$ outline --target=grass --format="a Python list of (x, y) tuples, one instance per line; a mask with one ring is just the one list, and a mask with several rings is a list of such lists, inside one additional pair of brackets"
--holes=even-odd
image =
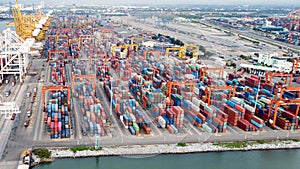
[(34, 152), (33, 153), (37, 156), (42, 159), (49, 158), (50, 158), (51, 154), (51, 153), (48, 149), (42, 148), (34, 150)]
[(84, 150), (96, 151), (103, 150), (103, 148), (101, 147), (97, 148), (93, 147), (81, 146), (76, 146), (69, 149), (74, 153), (76, 153), (78, 151), (86, 151)]
[[(256, 140), (258, 141), (244, 142), (223, 142), (215, 143), (212, 145), (225, 147), (228, 148), (244, 148), (248, 146), (248, 145), (252, 146), (250, 145), (261, 144), (265, 144), (276, 143), (276, 142), (269, 140)], [(300, 142), (300, 140), (298, 139), (293, 139), (289, 141), (297, 142)], [(291, 142), (286, 142), (286, 144), (291, 144)], [(284, 141), (283, 139), (282, 141)]]
[(103, 150), (103, 148), (101, 147), (98, 148), (92, 147), (88, 150), (95, 151)]
[(186, 143), (180, 142), (177, 144), (177, 146), (184, 147), (186, 146)]
[(218, 143), (214, 143), (213, 145), (220, 146), (228, 148), (243, 148), (248, 146), (249, 145), (253, 145), (253, 142), (222, 142)]
[(257, 140), (256, 142), (259, 144), (265, 144), (267, 142), (263, 140)]

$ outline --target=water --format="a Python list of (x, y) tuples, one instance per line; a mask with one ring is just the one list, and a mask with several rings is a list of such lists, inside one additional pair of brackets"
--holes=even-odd
[(13, 22), (13, 20), (11, 19), (7, 20), (4, 20), (0, 21), (0, 33), (4, 30), (8, 28), (13, 29), (11, 30), (15, 30), (15, 28), (13, 27), (9, 27), (5, 25), (8, 23)]
[(96, 157), (90, 158), (68, 159), (58, 159), (51, 163), (45, 164), (41, 164), (33, 169), (104, 169), (177, 169), (298, 169), (300, 165), (300, 150), (275, 150), (273, 151), (260, 151), (238, 152), (203, 153), (186, 154), (178, 155), (161, 155), (145, 158), (112, 157)]

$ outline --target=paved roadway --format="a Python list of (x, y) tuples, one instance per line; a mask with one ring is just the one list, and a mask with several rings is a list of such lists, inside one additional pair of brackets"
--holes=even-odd
[[(5, 166), (6, 169), (14, 168), (18, 165), (18, 161), (22, 152), (27, 148), (32, 147), (33, 143), (33, 134), (34, 132), (33, 125), (36, 121), (37, 114), (34, 106), (30, 103), (31, 97), (27, 98), (25, 94), (28, 91), (33, 92), (33, 88), (38, 85), (37, 76), (27, 76), (24, 81), (24, 84), (20, 87), (19, 83), (16, 87), (13, 91), (13, 95), (18, 92), (18, 94), (14, 96), (11, 100), (15, 100), (20, 107), (21, 114), (17, 115), (15, 121), (6, 120), (6, 122), (10, 121), (13, 126), (11, 127), (5, 125), (7, 131), (11, 131), (9, 141), (6, 145), (3, 141), (1, 144), (6, 148), (4, 152), (4, 160), (0, 164), (0, 166)], [(32, 115), (29, 127), (25, 128), (24, 125), (24, 120), (28, 109), (32, 109)], [(39, 100), (40, 95), (38, 93), (36, 101)], [(41, 65), (41, 63), (35, 63), (35, 65)], [(41, 70), (37, 72), (42, 72)], [(40, 67), (42, 66), (37, 66)]]
[[(2, 159), (3, 154), (11, 132), (12, 127), (13, 128), (19, 117), (17, 114), (15, 120), (5, 119), (5, 115), (1, 115), (0, 124), (1, 125), (0, 132), (0, 138), (1, 142), (0, 147), (0, 159)], [(4, 97), (0, 100), (3, 102), (7, 102), (14, 101), (15, 99), (20, 97), (21, 96), (17, 95), (19, 90), (20, 90), (20, 86), (18, 82), (15, 86), (11, 86), (11, 83), (8, 84), (3, 84), (1, 92), (3, 96)], [(10, 89), (11, 91), (11, 92), (10, 96), (6, 97), (5, 95), (5, 91)], [(16, 101), (17, 105), (20, 105), (20, 100), (21, 99), (17, 100)]]

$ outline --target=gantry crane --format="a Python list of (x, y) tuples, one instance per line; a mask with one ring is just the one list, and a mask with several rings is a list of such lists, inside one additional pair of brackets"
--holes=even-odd
[(66, 59), (68, 55), (67, 51), (63, 50), (50, 50), (48, 54), (48, 59), (49, 61), (52, 55), (53, 53), (53, 55), (56, 54), (61, 54), (65, 57), (63, 58)]
[(25, 25), (25, 23), (23, 17), (21, 13), (20, 7), (18, 1), (19, 0), (16, 0), (16, 8), (14, 8), (12, 9), (12, 13), (14, 17), (14, 22), (16, 29), (16, 33), (21, 37), (24, 39), (32, 37), (32, 32), (34, 29), (35, 28), (31, 25)]
[(172, 48), (167, 48), (166, 51), (166, 56), (169, 56), (169, 52), (172, 50), (178, 51), (178, 58), (181, 59), (185, 59), (185, 55), (186, 51), (184, 47), (176, 47)]
[(219, 71), (219, 77), (224, 78), (224, 68), (213, 68), (204, 67), (200, 68), (200, 77), (202, 82), (204, 82), (204, 78), (206, 73), (208, 73), (206, 72), (210, 70), (213, 71)]
[(78, 43), (79, 43), (79, 38), (73, 38), (68, 40), (68, 44), (70, 45), (75, 42)]
[(113, 46), (112, 49), (112, 55), (114, 55), (115, 51), (115, 49), (124, 49), (126, 53), (128, 49), (128, 47), (134, 47), (137, 53), (138, 49), (138, 45), (136, 44), (125, 44), (123, 45), (117, 46)]
[(198, 52), (199, 50), (197, 45), (195, 44), (184, 44), (185, 52), (187, 48), (188, 49), (192, 49), (192, 57), (194, 58), (198, 58)]
[(135, 44), (134, 41), (137, 40), (141, 41), (143, 46), (144, 44), (144, 38), (140, 38), (132, 37), (131, 40), (131, 44)]
[(67, 90), (68, 94), (67, 93), (68, 105), (69, 110), (71, 108), (70, 103), (71, 97), (70, 99), (71, 95), (70, 86), (43, 86), (42, 89), (42, 103), (45, 104), (45, 91), (57, 91), (62, 90), (60, 91)]
[(75, 82), (75, 78), (89, 79), (93, 79), (93, 88), (95, 92), (95, 96), (96, 94), (96, 81), (97, 83), (96, 78), (96, 74), (90, 75), (81, 75), (73, 74), (72, 72), (72, 89), (76, 89), (74, 88)]
[[(275, 128), (277, 115), (277, 112), (280, 106), (287, 105), (297, 105), (296, 111), (295, 114), (297, 117), (299, 113), (300, 103), (300, 87), (277, 87), (275, 91), (275, 96), (277, 96), (279, 92), (279, 97), (275, 98), (276, 99), (271, 100), (271, 105), (268, 114), (268, 118), (270, 118), (271, 113), (274, 108), (273, 119), (272, 128)], [(284, 92), (295, 92), (298, 94), (298, 98), (294, 99), (288, 99), (282, 98)], [(273, 106), (273, 104), (275, 104), (275, 108)], [(280, 88), (280, 92), (278, 91)]]
[(176, 85), (182, 85), (189, 86), (190, 88), (190, 92), (193, 92), (194, 90), (194, 88), (195, 84), (191, 82), (178, 82), (175, 81), (171, 82), (167, 82), (167, 84), (166, 97), (170, 97), (171, 95), (172, 88)]
[(147, 54), (151, 53), (149, 54), (153, 53), (151, 54), (156, 53), (157, 53), (158, 57), (158, 60), (156, 61), (160, 61), (160, 57), (161, 53), (159, 50), (147, 50), (149, 51), (144, 51), (144, 60), (148, 59), (147, 58)]
[(48, 26), (50, 25), (49, 18), (49, 16), (42, 14), (41, 10), (38, 14), (34, 15), (33, 14), (23, 15), (21, 13), (20, 7), (18, 1), (19, 0), (16, 0), (16, 8), (14, 8), (12, 9), (12, 13), (14, 17), (14, 26), (15, 24), (17, 34), (24, 39), (30, 38), (34, 38), (39, 41), (44, 39), (45, 37), (44, 30), (48, 30)]
[(265, 74), (266, 81), (270, 83), (272, 83), (272, 78), (275, 77), (285, 77), (285, 83), (287, 83), (289, 77), (289, 80), (288, 85), (290, 86), (292, 85), (293, 75), (294, 74), (284, 73), (279, 73), (269, 72)]
[(235, 88), (231, 86), (220, 86), (210, 87), (208, 85), (205, 89), (205, 92), (207, 100), (207, 104), (210, 105), (211, 105), (211, 92), (215, 91), (224, 90), (229, 90), (229, 96), (228, 94), (229, 99), (232, 97), (234, 97), (236, 92)]

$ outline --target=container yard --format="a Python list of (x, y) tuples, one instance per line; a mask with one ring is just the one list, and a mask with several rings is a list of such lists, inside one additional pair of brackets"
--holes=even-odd
[[(73, 128), (72, 118), (77, 117), (78, 126), (85, 135), (91, 136), (109, 136), (105, 128), (112, 123), (110, 110), (114, 112), (113, 116), (131, 135), (150, 134), (153, 127), (159, 127), (162, 132), (167, 131), (171, 134), (186, 134), (190, 125), (195, 126), (200, 132), (217, 133), (227, 133), (227, 128), (238, 128), (247, 132), (263, 131), (266, 125), (273, 127), (277, 126), (285, 130), (299, 129), (297, 114), (288, 112), (294, 107), (289, 106), (281, 107), (274, 98), (275, 92), (274, 87), (279, 85), (267, 83), (265, 79), (255, 76), (239, 78), (229, 73), (229, 78), (222, 67), (210, 67), (196, 63), (197, 58), (189, 59), (185, 56), (189, 46), (194, 46), (188, 43), (183, 47), (169, 44), (167, 39), (152, 39), (152, 36), (132, 35), (128, 32), (119, 35), (112, 27), (120, 23), (107, 23), (103, 20), (97, 21), (92, 18), (87, 19), (77, 16), (56, 16), (60, 23), (52, 23), (46, 37), (44, 56), (48, 59), (50, 66), (50, 76), (49, 83), (58, 89), (67, 86), (72, 82), (72, 90), (55, 90), (51, 89), (44, 107), (45, 124), (51, 138), (70, 138), (70, 128)], [(70, 24), (76, 21), (80, 25), (80, 21), (92, 24), (80, 29)], [(145, 43), (161, 44), (166, 43), (168, 47), (145, 47)], [(96, 93), (98, 86), (103, 86), (99, 91), (105, 93), (107, 99), (99, 98)], [(272, 110), (271, 103), (278, 105), (277, 110)], [(294, 92), (290, 92), (291, 97), (296, 97)], [(66, 99), (68, 94), (72, 96), (71, 100)], [(106, 23), (107, 27), (99, 26)], [(64, 28), (59, 27), (64, 22)], [(286, 91), (281, 97), (286, 97)], [(76, 116), (72, 116), (75, 110)], [(103, 106), (104, 103), (110, 107)]]
[[(202, 58), (200, 54), (201, 44), (175, 39), (177, 45), (167, 33), (172, 32), (180, 37), (186, 30), (187, 24), (178, 24), (173, 21), (170, 25), (176, 25), (176, 29), (184, 28), (180, 32), (163, 29), (164, 34), (160, 34), (156, 30), (161, 28), (156, 26), (140, 28), (125, 19), (124, 23), (113, 17), (107, 17), (92, 15), (88, 17), (75, 14), (66, 15), (58, 12), (53, 15), (47, 26), (38, 37), (34, 36), (25, 41), (20, 40), (19, 44), (26, 44), (29, 51), (38, 50), (39, 55), (35, 56), (33, 52), (21, 56), (25, 58), (22, 66), (13, 67), (15, 63), (0, 62), (12, 68), (18, 69), (19, 73), (12, 72), (7, 75), (5, 69), (0, 73), (2, 82), (1, 91), (5, 96), (3, 101), (10, 102), (17, 100), (18, 110), (11, 108), (15, 113), (8, 114), (11, 128), (15, 119), (16, 123), (17, 133), (30, 136), (31, 145), (36, 144), (40, 146), (50, 145), (61, 147), (71, 145), (114, 145), (151, 144), (175, 142), (204, 142), (235, 141), (285, 138), (291, 136), (296, 138), (300, 128), (299, 108), (300, 88), (292, 79), (298, 78), (299, 59), (292, 59), (291, 72), (268, 72), (258, 75), (250, 75), (246, 69), (229, 69), (227, 64), (217, 64), (216, 61)], [(6, 31), (14, 39), (18, 39), (18, 34)], [(203, 33), (209, 31), (209, 26), (198, 31)], [(1, 116), (2, 127), (8, 122)], [(185, 38), (189, 38), (195, 34), (185, 34)], [(18, 59), (7, 56), (8, 61)], [(219, 34), (218, 30), (213, 30), (213, 34)], [(12, 40), (9, 45), (13, 45), (16, 40)], [(224, 38), (235, 41), (229, 36)], [(212, 38), (209, 43), (216, 40)], [(0, 53), (5, 56), (10, 54)]]

